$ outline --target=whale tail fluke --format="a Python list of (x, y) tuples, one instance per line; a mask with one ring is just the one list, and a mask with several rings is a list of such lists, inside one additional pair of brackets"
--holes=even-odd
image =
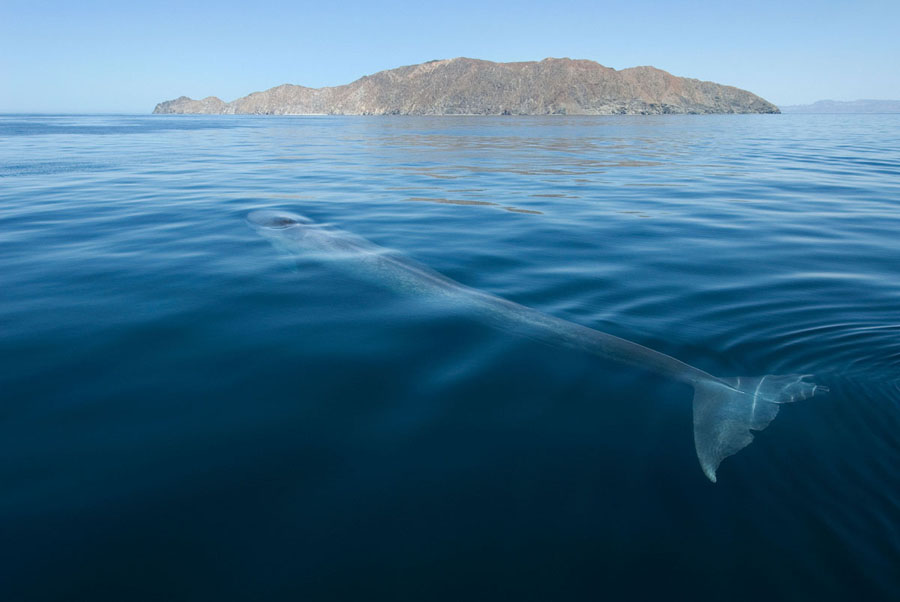
[(777, 415), (780, 404), (789, 403), (809, 398), (818, 393), (828, 392), (827, 388), (807, 381), (810, 375), (769, 375), (760, 377), (736, 377), (696, 383), (693, 406), (695, 448), (703, 471), (712, 482), (716, 482), (716, 471), (722, 460), (738, 452), (753, 441), (752, 431), (760, 431), (766, 428)]

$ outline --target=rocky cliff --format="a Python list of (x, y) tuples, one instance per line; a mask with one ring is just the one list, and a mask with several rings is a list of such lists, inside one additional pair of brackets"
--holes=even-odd
[(428, 62), (380, 72), (341, 86), (314, 88), (285, 84), (226, 103), (215, 97), (193, 100), (184, 96), (157, 104), (153, 112), (159, 114), (242, 114), (445, 115), (458, 114), (481, 115), (515, 114), (524, 115), (567, 114), (571, 115), (745, 113), (779, 113), (776, 106), (751, 93), (734, 87), (675, 76), (653, 67), (636, 67), (617, 71), (592, 61), (548, 58), (538, 62), (500, 63), (464, 58)]

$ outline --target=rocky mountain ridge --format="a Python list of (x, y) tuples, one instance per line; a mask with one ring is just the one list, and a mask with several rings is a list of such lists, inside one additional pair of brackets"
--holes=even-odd
[(541, 61), (501, 63), (465, 58), (433, 61), (379, 72), (341, 86), (315, 88), (286, 84), (227, 102), (212, 96), (197, 101), (184, 96), (157, 104), (153, 112), (157, 114), (253, 114), (257, 115), (322, 114), (355, 115), (543, 115), (548, 114), (593, 115), (628, 114), (779, 113), (778, 107), (749, 92), (730, 86), (675, 76), (653, 67), (636, 67), (616, 71), (593, 61), (549, 58)]

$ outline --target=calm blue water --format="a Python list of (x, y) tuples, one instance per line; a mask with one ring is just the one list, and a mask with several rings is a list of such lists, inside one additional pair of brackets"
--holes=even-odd
[[(878, 600), (900, 593), (900, 115), (784, 115), (567, 118), (338, 118), (106, 116), (1, 116), (0, 129), (0, 596), (3, 600), (513, 599)], [(442, 307), (353, 279), (333, 266), (284, 254), (247, 226), (245, 215), (259, 207), (296, 211), (402, 252), (460, 282), (656, 349), (719, 376), (812, 372), (831, 394), (788, 406), (751, 446), (722, 464), (717, 485), (703, 477), (693, 449), (690, 388), (641, 372), (494, 330), (463, 307)]]

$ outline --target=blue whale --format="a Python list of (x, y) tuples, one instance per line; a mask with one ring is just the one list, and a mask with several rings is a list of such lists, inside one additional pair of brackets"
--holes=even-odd
[(721, 462), (752, 443), (754, 431), (764, 430), (777, 415), (780, 405), (809, 398), (828, 389), (810, 382), (811, 375), (772, 375), (741, 377), (716, 377), (667, 355), (630, 341), (543, 313), (539, 311), (463, 285), (397, 253), (349, 233), (289, 212), (264, 210), (251, 212), (247, 217), (248, 223), (278, 247), (293, 254), (316, 257), (358, 277), (402, 292), (433, 297), (466, 304), (498, 328), (520, 332), (553, 345), (578, 350), (655, 373), (690, 385), (694, 388), (693, 415), (695, 449), (703, 472), (712, 482), (716, 482), (716, 472)]

